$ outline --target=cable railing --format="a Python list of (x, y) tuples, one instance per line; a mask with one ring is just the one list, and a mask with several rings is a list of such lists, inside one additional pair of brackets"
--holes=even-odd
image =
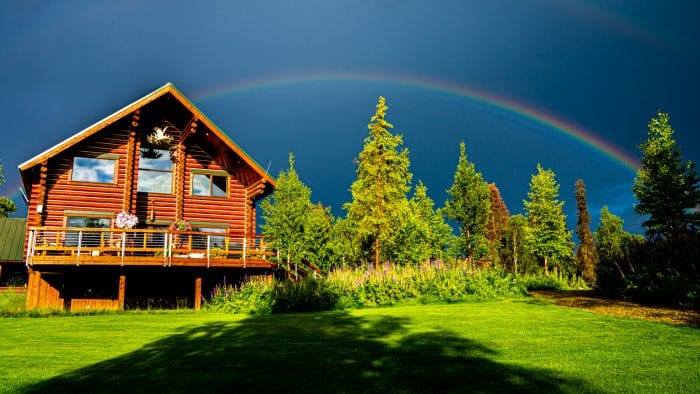
[(172, 265), (174, 261), (182, 263), (187, 259), (194, 265), (210, 265), (212, 261), (233, 260), (243, 264), (244, 269), (249, 260), (266, 260), (274, 254), (268, 250), (261, 235), (240, 234), (225, 232), (186, 231), (176, 232), (168, 230), (145, 229), (89, 228), (29, 227), (26, 262), (28, 266), (38, 263), (47, 264), (53, 263), (62, 264), (70, 263), (81, 264), (127, 264), (152, 263), (156, 260), (161, 261), (165, 266)]

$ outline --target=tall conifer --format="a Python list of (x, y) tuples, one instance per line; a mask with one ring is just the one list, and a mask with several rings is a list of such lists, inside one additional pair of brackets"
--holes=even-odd
[(394, 135), (388, 130), (394, 127), (385, 118), (387, 108), (384, 97), (380, 97), (376, 109), (376, 113), (372, 117), (368, 126), (370, 135), (365, 138), (363, 149), (357, 157), (357, 178), (351, 186), (352, 201), (344, 205), (348, 219), (354, 227), (360, 245), (370, 245), (375, 265), (379, 266), (381, 260), (390, 256), (387, 248), (399, 226), (401, 211), (407, 204), (407, 194), (410, 188), (412, 175), (409, 171), (408, 149), (402, 148), (403, 140), (402, 135)]
[(454, 178), (454, 183), (447, 191), (449, 198), (446, 202), (443, 212), (450, 219), (459, 224), (459, 246), (462, 253), (478, 259), (488, 255), (489, 249), (486, 232), (490, 211), (490, 194), (488, 186), (480, 172), (476, 171), (475, 165), (467, 160), (465, 143), (461, 141), (459, 159)]
[(559, 185), (556, 181), (554, 172), (549, 169), (545, 170), (538, 163), (537, 168), (537, 174), (533, 174), (530, 183), (529, 200), (523, 201), (529, 226), (532, 230), (532, 234), (534, 238), (534, 254), (543, 261), (544, 274), (548, 275), (550, 264), (555, 268), (573, 257), (573, 243), (571, 239), (571, 234), (566, 228), (566, 217), (563, 212), (564, 201), (558, 200)]
[(640, 214), (649, 215), (647, 220), (643, 222), (648, 236), (659, 236), (674, 241), (684, 234), (697, 229), (700, 225), (700, 212), (696, 209), (700, 204), (700, 191), (698, 187), (699, 181), (694, 162), (683, 160), (680, 150), (673, 136), (675, 132), (669, 123), (669, 114), (659, 112), (656, 118), (652, 118), (648, 126), (648, 139), (639, 146), (642, 153), (641, 164), (634, 181), (633, 191), (639, 202), (634, 209)]
[(576, 257), (578, 273), (588, 285), (594, 286), (596, 281), (596, 269), (597, 259), (596, 250), (590, 228), (591, 221), (589, 212), (587, 206), (585, 185), (582, 179), (576, 180), (575, 194), (577, 209), (577, 223), (576, 232), (579, 242), (576, 252)]

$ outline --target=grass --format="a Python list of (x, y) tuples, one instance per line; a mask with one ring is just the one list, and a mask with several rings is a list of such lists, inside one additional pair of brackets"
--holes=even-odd
[(10, 290), (0, 293), (0, 316), (7, 314), (16, 314), (21, 313), (25, 310), (26, 298), (26, 294), (22, 293), (18, 293), (12, 290)]
[(509, 300), (467, 304), (413, 306), (313, 313), (250, 316), (213, 313), (130, 313), (107, 315), (0, 319), (0, 392), (200, 392), (204, 391), (249, 392), (480, 392), (700, 392), (700, 329), (672, 326), (662, 323), (604, 316), (581, 310), (559, 307), (542, 300)]

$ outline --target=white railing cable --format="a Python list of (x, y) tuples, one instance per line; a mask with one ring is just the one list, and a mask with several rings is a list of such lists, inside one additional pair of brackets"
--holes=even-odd
[(244, 270), (246, 268), (247, 258), (247, 238), (244, 234), (243, 239), (243, 266)]
[(121, 249), (121, 266), (125, 265), (124, 264), (125, 255), (126, 241), (126, 232), (122, 232)]
[(82, 243), (82, 231), (79, 231), (78, 234), (78, 245), (76, 262), (76, 266), (78, 266), (80, 262), (81, 249)]
[(36, 236), (36, 230), (31, 230), (29, 233), (28, 247), (26, 263), (26, 266), (33, 265), (33, 260), (32, 262), (34, 252)]

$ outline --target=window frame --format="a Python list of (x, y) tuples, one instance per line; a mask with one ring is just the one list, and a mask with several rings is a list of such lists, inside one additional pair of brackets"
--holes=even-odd
[[(213, 170), (191, 169), (190, 180), (190, 195), (196, 197), (219, 198), (230, 198), (230, 175), (227, 171), (217, 170)], [(195, 178), (198, 175), (203, 175), (208, 177), (209, 185), (209, 194), (195, 194), (195, 186), (194, 188)], [(213, 177), (221, 177), (226, 179), (226, 186), (225, 195), (220, 196), (212, 194), (213, 187), (214, 183), (213, 181)]]
[[(105, 154), (85, 152), (82, 152), (72, 157), (69, 178), (69, 182), (74, 183), (101, 185), (116, 185), (118, 181), (118, 169), (120, 156), (112, 154)], [(113, 161), (113, 172), (111, 181), (107, 182), (74, 179), (76, 162), (79, 159)]]
[[(66, 229), (64, 242), (65, 246), (76, 247), (78, 246), (77, 236), (78, 231), (71, 231), (68, 229), (79, 229), (90, 228), (88, 227), (79, 227), (69, 226), (69, 222), (71, 218), (107, 220), (109, 221), (107, 227), (95, 227), (101, 229), (112, 229), (114, 225), (115, 213), (84, 211), (64, 211), (64, 228)], [(107, 245), (111, 235), (111, 232), (100, 231), (94, 233), (81, 230), (83, 234), (81, 241), (80, 247), (97, 247)], [(100, 234), (96, 244), (92, 239), (86, 239), (86, 234), (89, 238), (90, 234)]]
[[(137, 193), (149, 193), (171, 195), (174, 193), (174, 181), (175, 164), (170, 156), (171, 152), (168, 148), (149, 146), (143, 146), (139, 149), (138, 166), (136, 169), (137, 175)], [(166, 192), (154, 190), (140, 190), (142, 179), (142, 171), (148, 173), (154, 174), (152, 173), (170, 174), (170, 190)], [(157, 151), (160, 151), (167, 155), (167, 159), (170, 163), (170, 169), (168, 170), (142, 167), (143, 159), (141, 151), (145, 149), (153, 149)]]
[[(226, 249), (227, 240), (229, 233), (230, 225), (223, 223), (199, 222), (193, 222), (189, 224), (191, 224), (192, 228), (192, 232), (199, 232), (208, 233), (213, 237), (221, 237), (222, 239), (221, 246), (217, 246), (209, 245), (214, 248)], [(192, 234), (193, 240), (192, 238), (193, 245), (196, 241), (200, 236), (204, 240), (206, 239), (206, 235)], [(222, 235), (211, 235), (211, 233), (219, 234), (219, 231), (211, 231), (214, 230), (222, 230), (220, 233)]]

